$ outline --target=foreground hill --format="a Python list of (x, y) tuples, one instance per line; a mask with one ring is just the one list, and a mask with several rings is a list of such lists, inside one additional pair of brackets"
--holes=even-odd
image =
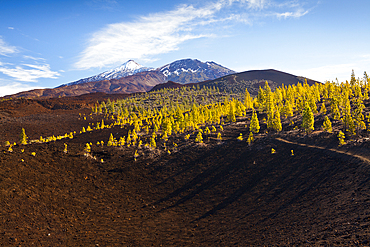
[[(107, 145), (111, 135), (118, 139), (132, 133), (135, 125), (129, 123), (114, 125), (116, 114), (91, 114), (91, 105), (95, 102), (91, 95), (76, 98), (45, 100), (17, 100), (0, 102), (0, 123), (7, 131), (1, 133), (0, 172), (0, 210), (1, 220), (0, 245), (5, 246), (161, 246), (369, 246), (370, 222), (369, 146), (369, 133), (365, 130), (347, 136), (345, 145), (338, 147), (337, 133), (342, 127), (340, 120), (333, 120), (333, 134), (322, 130), (324, 113), (315, 113), (314, 130), (307, 135), (301, 127), (302, 117), (297, 113), (282, 120), (282, 132), (271, 131), (263, 121), (268, 115), (259, 111), (260, 131), (250, 145), (246, 141), (253, 112), (246, 109), (245, 114), (228, 123), (226, 115), (218, 123), (205, 123), (198, 126), (204, 131), (203, 143), (195, 141), (199, 130), (186, 129), (183, 133), (172, 134), (165, 140), (162, 129), (158, 131), (155, 149), (144, 145), (152, 135), (152, 129), (147, 133), (144, 126), (137, 133), (143, 142), (141, 147), (137, 144), (114, 146)], [(181, 89), (170, 94), (169, 89), (164, 96), (157, 92), (139, 95), (140, 100), (132, 96), (124, 102), (115, 102), (115, 107), (124, 106), (140, 115), (143, 106), (168, 107), (179, 98), (192, 103), (233, 96), (204, 89), (195, 91)], [(18, 142), (20, 129), (24, 125), (30, 140), (38, 139), (41, 133), (44, 137), (53, 135), (57, 136), (76, 131), (73, 136), (54, 141), (13, 146), (11, 153), (3, 141)], [(364, 113), (370, 112), (370, 102), (367, 98), (364, 102)], [(108, 127), (101, 129), (94, 129), (103, 120)], [(206, 127), (216, 127), (216, 132), (206, 133)], [(95, 130), (80, 133), (81, 129), (88, 126)], [(91, 152), (83, 151), (87, 143), (91, 143)], [(142, 125), (154, 122), (154, 118), (148, 118)], [(100, 102), (106, 95), (95, 94)], [(108, 109), (113, 105), (108, 100), (104, 104)], [(216, 137), (218, 133), (222, 133), (222, 140)], [(245, 140), (237, 140), (241, 133)], [(37, 105), (44, 111), (35, 111)], [(187, 99), (193, 94), (193, 102)], [(317, 101), (318, 108), (323, 104)]]
[[(277, 137), (303, 142), (334, 145), (327, 136), (313, 133), (314, 138), (304, 138), (296, 132), (290, 135), (262, 136), (251, 146), (235, 139), (241, 133), (245, 134), (245, 119), (238, 119), (235, 125), (228, 125), (224, 127), (223, 142), (218, 142), (212, 137), (202, 145), (193, 142), (187, 143), (177, 137), (169, 140), (178, 143), (178, 151), (171, 154), (146, 150), (147, 154), (133, 161), (134, 147), (121, 150), (114, 147), (95, 148), (96, 160), (84, 156), (82, 151), (85, 143), (94, 140), (108, 140), (110, 132), (118, 136), (127, 134), (127, 130), (116, 128), (78, 135), (73, 139), (46, 144), (36, 144), (15, 148), (13, 153), (1, 153), (1, 204), (2, 226), (0, 242), (3, 246), (22, 245), (54, 246), (119, 245), (145, 246), (152, 245), (181, 246), (280, 245), (291, 246), (320, 245), (345, 246), (361, 243), (367, 245), (370, 208), (367, 204), (370, 197), (370, 188), (367, 175), (370, 171), (368, 164), (357, 158), (347, 154), (296, 145), (278, 141)], [(367, 143), (351, 149), (356, 152), (369, 148)], [(68, 154), (63, 153), (63, 142), (68, 144)], [(76, 113), (63, 116), (78, 120)], [(277, 151), (271, 155), (271, 148)], [(291, 156), (291, 149), (296, 155)]]

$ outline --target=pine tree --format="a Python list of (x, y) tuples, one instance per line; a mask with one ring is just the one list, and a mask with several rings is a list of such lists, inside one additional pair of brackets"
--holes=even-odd
[(331, 107), (332, 113), (334, 120), (340, 120), (340, 116), (341, 117), (339, 109), (338, 104), (337, 102), (332, 102)]
[(154, 131), (150, 139), (150, 147), (155, 148), (156, 148), (156, 142), (155, 141), (156, 135)]
[(230, 102), (229, 105), (229, 110), (227, 118), (228, 123), (229, 122), (236, 122), (236, 120), (234, 106), (233, 102)]
[(243, 139), (242, 133), (241, 132), (238, 138), (237, 136), (237, 140), (242, 141)]
[(350, 85), (353, 86), (356, 84), (356, 80), (354, 70), (352, 70), (351, 76)]
[(341, 120), (342, 120), (344, 126), (344, 130), (347, 131), (352, 132), (350, 133), (355, 134), (355, 127), (354, 122), (352, 117), (351, 112), (350, 100), (346, 97), (343, 99), (345, 103), (344, 102), (344, 107), (342, 116), (343, 116)]
[(124, 146), (125, 144), (125, 137), (123, 136), (124, 137), (120, 137), (119, 142), (119, 146)]
[(353, 112), (353, 116), (354, 124), (357, 132), (358, 134), (360, 130), (366, 129), (366, 126), (364, 120), (363, 110), (365, 107), (361, 98), (357, 98), (355, 101), (355, 108)]
[(344, 140), (345, 138), (345, 134), (341, 131), (340, 131), (337, 136), (339, 141), (339, 146), (341, 146), (345, 144), (346, 144)]
[(110, 137), (108, 141), (107, 146), (113, 146), (114, 144), (114, 138), (112, 133), (111, 132)]
[(203, 132), (199, 131), (196, 137), (195, 142), (203, 143), (203, 140), (202, 133)]
[(259, 91), (258, 91), (256, 103), (257, 103), (260, 110), (263, 111), (265, 108), (265, 103), (266, 99), (264, 90), (260, 87), (259, 86)]
[(284, 113), (285, 117), (292, 116), (293, 116), (294, 112), (293, 114), (293, 108), (292, 104), (290, 100), (286, 100), (284, 108)]
[(84, 150), (85, 154), (85, 155), (91, 152), (91, 147), (89, 143), (86, 143)]
[(250, 123), (250, 132), (252, 132), (256, 134), (257, 132), (258, 134), (260, 129), (259, 122), (256, 111), (254, 110), (252, 114), (252, 117)]
[(222, 137), (220, 131), (217, 135), (217, 140), (222, 140)]
[(245, 91), (244, 106), (248, 109), (253, 109), (253, 100), (248, 91), (246, 87)]
[(27, 144), (27, 140), (28, 138), (25, 132), (25, 130), (26, 129), (22, 128), (20, 136), (20, 144), (25, 145)]
[(131, 143), (132, 139), (131, 140), (131, 135), (129, 132), (126, 139), (126, 143), (128, 147), (132, 144)]
[(281, 131), (282, 130), (282, 126), (280, 116), (279, 110), (277, 108), (276, 111), (274, 114), (273, 124), (273, 128), (278, 131)]
[(249, 136), (247, 140), (248, 144), (250, 145), (254, 140), (253, 133), (251, 132), (250, 131)]
[(267, 116), (267, 128), (270, 129), (274, 128), (274, 115), (275, 109), (273, 93), (272, 93), (270, 88), (267, 82), (266, 81), (265, 90), (264, 88), (265, 96), (266, 100), (265, 105)]
[(323, 101), (320, 109), (320, 113), (322, 114), (326, 114), (327, 110), (326, 109), (325, 104)]
[(306, 101), (305, 107), (303, 112), (302, 121), (302, 126), (307, 134), (314, 130), (314, 116), (308, 103)]
[(368, 76), (366, 70), (364, 73), (364, 85), (366, 93), (368, 91), (366, 90), (368, 85), (368, 82), (370, 79)]
[(326, 115), (325, 118), (325, 119), (322, 126), (324, 130), (330, 133), (332, 133), (332, 124), (330, 120)]

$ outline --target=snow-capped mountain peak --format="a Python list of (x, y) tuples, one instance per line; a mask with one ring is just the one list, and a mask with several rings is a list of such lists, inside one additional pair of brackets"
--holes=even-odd
[(163, 66), (156, 69), (145, 67), (132, 60), (130, 60), (117, 67), (94, 76), (83, 79), (70, 83), (59, 86), (60, 87), (105, 80), (118, 79), (136, 74), (141, 72), (150, 71), (164, 76), (164, 82), (169, 80), (183, 84), (188, 83), (196, 82), (218, 78), (236, 72), (213, 62), (202, 62), (196, 59), (182, 59)]
[(66, 84), (59, 86), (66, 86), (79, 84), (88, 82), (97, 81), (108, 80), (113, 79), (117, 79), (128, 76), (136, 74), (141, 72), (153, 70), (153, 68), (151, 68), (145, 67), (139, 64), (132, 60), (128, 60), (128, 61), (117, 67), (94, 76), (79, 80), (71, 83)]
[(178, 60), (170, 64), (165, 65), (157, 69), (159, 71), (169, 80), (176, 82), (183, 83), (198, 82), (204, 80), (215, 79), (219, 77), (234, 73), (235, 72), (218, 64), (214, 62), (202, 62), (196, 59), (181, 59), (183, 60)]

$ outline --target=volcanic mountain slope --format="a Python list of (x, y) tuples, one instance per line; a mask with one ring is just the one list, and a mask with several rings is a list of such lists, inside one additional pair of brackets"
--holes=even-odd
[(129, 76), (118, 79), (105, 80), (99, 81), (88, 82), (84, 83), (62, 86), (57, 88), (51, 89), (37, 89), (29, 91), (22, 92), (12, 95), (6, 96), (3, 98), (50, 98), (70, 96), (76, 96), (84, 94), (100, 92), (114, 94), (126, 94), (140, 92), (144, 92), (148, 91), (153, 87), (158, 84), (163, 83), (164, 79), (163, 75), (156, 72), (148, 71), (146, 72), (142, 72)]
[(250, 94), (254, 96), (258, 94), (259, 86), (263, 87), (266, 81), (267, 81), (271, 89), (274, 91), (274, 89), (284, 84), (286, 86), (299, 83), (304, 83), (306, 80), (309, 85), (311, 85), (319, 81), (312, 80), (304, 77), (294, 75), (276, 70), (272, 69), (265, 70), (253, 70), (234, 74), (225, 76), (208, 82), (201, 83), (202, 86), (211, 87), (215, 87), (228, 92), (232, 91), (237, 93), (244, 92), (247, 87)]
[(53, 89), (39, 89), (23, 92), (8, 96), (5, 98), (17, 98), (21, 97), (28, 98), (34, 98), (38, 97), (45, 98), (50, 98), (62, 96), (75, 96), (83, 94), (99, 92), (125, 94), (129, 93), (144, 92), (148, 91), (156, 85), (163, 83), (169, 80), (179, 83), (194, 83), (216, 78), (235, 72), (213, 62), (208, 62), (204, 63), (198, 60), (186, 59), (182, 59), (166, 65), (155, 70), (151, 68), (144, 67), (131, 60), (116, 68), (105, 72), (98, 75), (67, 84), (65, 84)]

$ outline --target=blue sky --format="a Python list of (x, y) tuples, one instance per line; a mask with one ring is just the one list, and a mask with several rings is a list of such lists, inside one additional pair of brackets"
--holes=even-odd
[(36, 88), (50, 88), (97, 74), (120, 65), (130, 59), (149, 67), (158, 67), (179, 59), (188, 58), (198, 59), (202, 61), (213, 61), (238, 72), (256, 69), (267, 69), (271, 68), (321, 81), (338, 79), (340, 81), (348, 80), (353, 68), (357, 77), (362, 77), (365, 70), (370, 74), (370, 16), (368, 12), (370, 5), (370, 0), (219, 0), (202, 1), (188, 0), (172, 0), (154, 1), (146, 0), (124, 1), (116, 0), (68, 1), (0, 0), (0, 96)]

